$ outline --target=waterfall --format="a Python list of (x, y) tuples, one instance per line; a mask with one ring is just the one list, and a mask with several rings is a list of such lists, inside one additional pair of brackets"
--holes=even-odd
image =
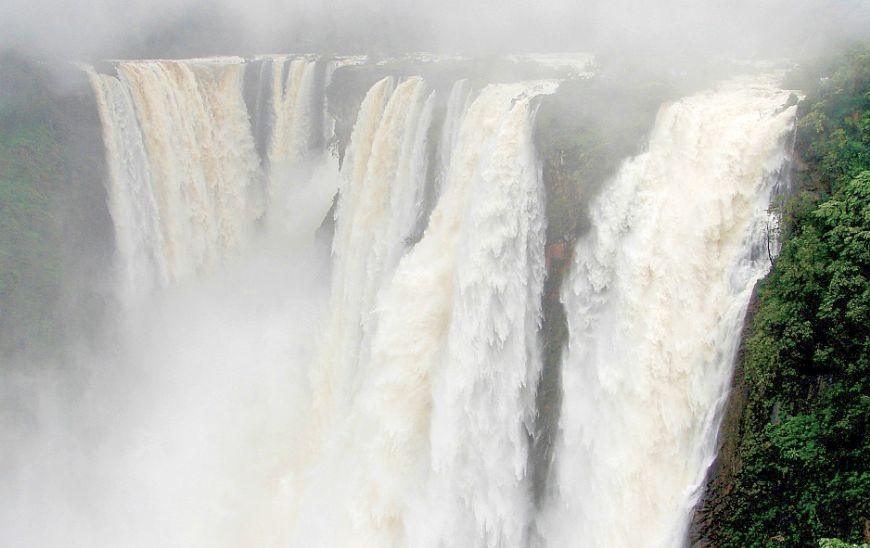
[[(403, 255), (391, 276), (390, 244), (395, 252), (403, 244), (391, 226), (411, 228), (411, 222), (396, 222), (413, 202), (403, 198), (397, 210), (388, 195), (420, 196), (419, 187), (407, 190), (414, 178), (372, 177), (377, 172), (393, 173), (397, 134), (384, 144), (379, 132), (422, 83), (411, 78), (392, 90), (389, 79), (375, 85), (364, 100), (354, 132), (339, 210), (333, 299), (344, 298), (331, 314), (345, 324), (326, 338), (327, 350), (344, 345), (351, 362), (332, 370), (332, 378), (346, 378), (343, 385), (330, 403), (346, 407), (345, 419), (328, 430), (335, 437), (322, 442), (335, 453), (318, 458), (321, 468), (307, 497), (319, 504), (304, 504), (297, 523), (316, 523), (322, 510), (331, 513), (330, 524), (301, 531), (294, 545), (363, 546), (448, 546), (460, 539), (464, 546), (524, 546), (531, 517), (531, 495), (525, 467), (528, 456), (528, 428), (534, 409), (534, 391), (540, 366), (537, 337), (543, 276), (543, 191), (532, 139), (534, 97), (554, 90), (554, 82), (489, 86), (467, 111), (460, 128), (446, 185), (421, 241)], [(333, 493), (324, 503), (323, 492)], [(370, 349), (362, 342), (370, 336)]]
[[(133, 530), (150, 545), (274, 545), (340, 547), (478, 548), (680, 546), (709, 467), (748, 299), (755, 282), (767, 272), (768, 208), (784, 164), (796, 112), (774, 77), (741, 78), (662, 106), (644, 152), (630, 158), (583, 205), (590, 221), (578, 240), (562, 292), (570, 338), (563, 355), (560, 423), (543, 500), (533, 497), (529, 462), (541, 365), (541, 310), (545, 275), (545, 193), (534, 136), (537, 105), (560, 84), (550, 80), (472, 85), (470, 81), (390, 76), (371, 84), (359, 107), (341, 167), (325, 145), (335, 137), (325, 92), (337, 69), (364, 60), (298, 54), (262, 57), (117, 62), (111, 75), (88, 69), (102, 121), (109, 175), (108, 200), (116, 237), (119, 294), (136, 321), (122, 327), (115, 376), (99, 387), (136, 395), (101, 458), (115, 482), (95, 505), (108, 517), (91, 544), (117, 545)], [(329, 275), (314, 246), (314, 233), (338, 190)], [(124, 388), (125, 368), (147, 381)]]
[(426, 140), (431, 121), (434, 97), (421, 78), (410, 78), (396, 86), (390, 77), (374, 85), (363, 100), (343, 168), (333, 252), (335, 259), (332, 290), (332, 319), (324, 347), (326, 352), (315, 388), (323, 397), (345, 403), (349, 401), (347, 393), (364, 374), (368, 342), (372, 332), (372, 312), (379, 289), (390, 276), (419, 220), (427, 169)]
[(739, 79), (661, 108), (646, 152), (626, 162), (591, 205), (591, 229), (577, 241), (571, 274), (562, 291), (571, 336), (563, 365), (563, 403), (550, 505), (537, 525), (548, 546), (681, 546), (706, 470), (715, 455), (715, 436), (747, 305), (754, 283), (770, 269), (769, 259), (759, 243), (764, 241), (767, 210), (785, 154), (785, 144), (795, 116), (795, 107), (783, 109), (788, 95), (770, 78)]
[(188, 278), (225, 258), (246, 240), (252, 223), (262, 212), (262, 199), (258, 196), (262, 180), (250, 125), (241, 92), (242, 59), (229, 58), (187, 61), (120, 62), (117, 67), (118, 77), (91, 72), (103, 123), (111, 181), (110, 204), (126, 286), (129, 291), (151, 285), (158, 286)]
[[(229, 58), (177, 61), (127, 61), (116, 64), (117, 76), (87, 69), (96, 95), (102, 122), (110, 175), (109, 200), (116, 233), (121, 294), (144, 295), (151, 289), (187, 280), (234, 255), (249, 238), (255, 223), (267, 213), (271, 224), (292, 224), (287, 215), (293, 201), (314, 200), (318, 204), (331, 198), (338, 181), (336, 159), (323, 152), (323, 134), (334, 125), (326, 123), (325, 78), (314, 56), (275, 56), (249, 64), (258, 72), (249, 115), (242, 92), (242, 79), (246, 64), (241, 58)], [(337, 67), (359, 61), (355, 58), (326, 61), (329, 78)]]
[(272, 117), (273, 121), (268, 158), (270, 163), (285, 162), (298, 163), (307, 157), (313, 145), (313, 118), (317, 105), (315, 105), (315, 91), (317, 60), (303, 58), (280, 58), (272, 61)]
[(118, 263), (120, 292), (128, 299), (138, 290), (146, 292), (154, 286), (166, 285), (168, 276), (167, 267), (163, 253), (164, 244), (158, 214), (158, 208), (152, 184), (145, 145), (129, 89), (117, 78), (98, 74), (88, 68), (88, 73), (94, 88), (100, 114), (103, 120), (103, 136), (106, 152), (109, 175), (109, 208), (116, 227), (115, 235)]
[[(534, 414), (534, 396), (541, 365), (538, 340), (544, 272), (544, 229), (542, 177), (533, 143), (534, 97), (555, 91), (553, 81), (527, 84), (489, 86), (470, 107), (458, 133), (445, 189), (419, 247), (406, 259), (382, 307), (391, 329), (380, 332), (375, 356), (383, 356), (384, 377), (395, 394), (404, 388), (413, 397), (420, 390), (412, 385), (402, 387), (395, 380), (428, 380), (432, 399), (412, 403), (420, 411), (429, 413), (430, 472), (419, 499), (412, 499), (408, 531), (409, 545), (434, 548), (440, 546), (519, 547), (528, 545), (527, 532), (532, 516), (532, 498), (528, 470), (529, 433)], [(399, 336), (392, 332), (404, 322), (415, 328)]]
[[(334, 138), (335, 121), (329, 113), (326, 92), (336, 71), (343, 67), (357, 65), (366, 62), (366, 56), (324, 57), (313, 55), (294, 55), (290, 56), (270, 56), (257, 59), (259, 75), (254, 123), (255, 129), (262, 125), (260, 112), (266, 96), (271, 107), (268, 128), (270, 138), (267, 156), (270, 163), (281, 163), (289, 165), (297, 165), (313, 156)], [(267, 75), (271, 81), (270, 86), (265, 82)]]
[[(455, 82), (451, 89), (442, 128), (439, 150), (440, 162), (438, 174), (436, 181), (439, 185), (446, 180), (450, 164), (450, 160), (462, 119), (471, 102), (471, 92), (470, 83), (466, 78)], [(439, 194), (440, 188), (436, 188), (435, 195)]]

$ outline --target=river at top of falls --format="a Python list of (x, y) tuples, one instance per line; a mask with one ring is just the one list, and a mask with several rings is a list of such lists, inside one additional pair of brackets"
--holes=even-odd
[[(588, 203), (590, 228), (580, 235), (562, 293), (571, 338), (564, 354), (561, 421), (546, 495), (539, 508), (532, 493), (530, 456), (541, 362), (541, 306), (545, 275), (545, 191), (534, 139), (537, 105), (559, 87), (555, 80), (473, 86), (465, 79), (437, 88), (421, 76), (383, 78), (370, 87), (359, 107), (341, 168), (325, 144), (334, 136), (324, 93), (336, 69), (362, 60), (283, 54), (246, 61), (237, 58), (117, 62), (111, 75), (89, 71), (102, 120), (108, 170), (107, 199), (115, 230), (117, 289), (123, 321), (111, 330), (105, 348), (83, 357), (87, 378), (81, 405), (69, 417), (47, 405), (66, 385), (55, 381), (41, 396), (37, 422), (48, 438), (10, 437), (30, 458), (17, 481), (0, 483), (14, 492), (15, 505), (0, 512), (0, 540), (13, 545), (235, 546), (473, 548), (680, 546), (714, 450), (716, 430), (752, 284), (769, 268), (766, 246), (767, 208), (786, 157), (795, 112), (772, 78), (736, 79), (661, 107), (645, 152), (627, 160)], [(338, 191), (330, 265), (325, 265), (313, 237)], [(246, 93), (245, 70), (257, 89)]]

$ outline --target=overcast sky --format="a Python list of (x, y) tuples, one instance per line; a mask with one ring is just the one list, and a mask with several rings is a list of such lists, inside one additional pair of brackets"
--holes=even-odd
[(295, 49), (372, 50), (420, 49), (476, 53), (545, 50), (590, 50), (691, 52), (746, 56), (782, 56), (784, 52), (804, 52), (825, 43), (870, 32), (870, 0), (374, 0), (4, 0), (0, 5), (0, 43), (72, 58), (92, 58), (151, 53), (246, 53)]

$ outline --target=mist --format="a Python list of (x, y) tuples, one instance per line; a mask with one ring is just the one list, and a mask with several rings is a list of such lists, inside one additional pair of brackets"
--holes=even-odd
[(15, 358), (4, 364), (2, 394), (4, 420), (0, 425), (5, 452), (0, 482), (4, 495), (0, 505), (0, 539), (14, 546), (138, 546), (275, 545), (286, 533), (286, 515), (293, 499), (284, 487), (290, 462), (298, 451), (310, 399), (307, 369), (314, 357), (329, 294), (327, 255), (314, 242), (313, 234), (327, 213), (337, 183), (332, 171), (316, 163), (280, 173), (295, 178), (305, 171), (309, 184), (283, 193), (272, 202), (272, 223), (253, 238), (248, 248), (215, 272), (180, 284), (146, 300), (136, 299), (103, 309), (97, 334), (90, 344), (69, 344), (55, 359)]
[(682, 56), (803, 57), (819, 53), (825, 48), (866, 34), (870, 10), (862, 0), (709, 0), (698, 2), (674, 0), (643, 2), (632, 0), (590, 0), (531, 3), (518, 0), (453, 0), (413, 2), (405, 0), (331, 0), (327, 2), (256, 0), (249, 2), (188, 0), (180, 1), (101, 0), (87, 5), (65, 2), (11, 0), (0, 8), (0, 44), (75, 60), (127, 57), (162, 57), (302, 51), (386, 54), (407, 51), (432, 51), (481, 55), (530, 51), (584, 51)]

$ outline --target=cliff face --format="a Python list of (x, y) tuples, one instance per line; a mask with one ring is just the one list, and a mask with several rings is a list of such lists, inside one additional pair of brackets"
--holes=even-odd
[(108, 271), (112, 245), (104, 184), (104, 165), (101, 129), (94, 100), (84, 74), (74, 66), (26, 58), (11, 52), (0, 53), (0, 72), (3, 76), (0, 108), (0, 224), (0, 354), (56, 354), (62, 343), (92, 333), (101, 316), (106, 299), (100, 274)]
[(725, 511), (724, 500), (734, 489), (735, 478), (740, 468), (739, 444), (741, 437), (741, 420), (748, 396), (748, 391), (744, 378), (743, 364), (746, 358), (747, 342), (753, 317), (758, 307), (758, 287), (756, 283), (746, 314), (741, 335), (741, 343), (736, 356), (727, 402), (717, 438), (717, 458), (708, 471), (704, 494), (695, 511), (689, 533), (689, 544), (695, 548), (711, 548), (718, 545), (711, 533), (716, 517), (719, 513)]

